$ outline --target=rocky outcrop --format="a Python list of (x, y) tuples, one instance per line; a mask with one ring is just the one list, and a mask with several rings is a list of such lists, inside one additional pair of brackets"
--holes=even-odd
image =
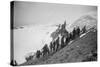
[(68, 36), (68, 31), (66, 29), (66, 22), (65, 20), (64, 24), (59, 24), (58, 28), (53, 32), (51, 34), (52, 39), (54, 40), (60, 35), (65, 37)]

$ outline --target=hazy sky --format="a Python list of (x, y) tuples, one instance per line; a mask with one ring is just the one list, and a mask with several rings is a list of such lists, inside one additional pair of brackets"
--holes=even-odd
[(65, 19), (69, 25), (70, 21), (71, 22), (75, 21), (78, 17), (85, 13), (92, 12), (90, 11), (95, 11), (98, 9), (94, 6), (88, 6), (78, 5), (74, 5), (58, 4), (45, 3), (29, 2), (15, 2), (14, 7), (14, 27), (26, 25), (30, 25), (45, 24), (50, 24), (55, 23), (53, 24), (59, 23), (63, 23)]

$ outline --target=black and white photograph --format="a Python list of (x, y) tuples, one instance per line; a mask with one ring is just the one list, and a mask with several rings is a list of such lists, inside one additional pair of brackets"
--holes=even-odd
[(80, 63), (87, 62), (97, 62), (98, 58), (98, 53), (97, 34), (98, 30), (97, 26), (98, 22), (98, 15), (97, 13), (98, 7), (93, 5), (85, 5), (67, 4), (54, 3), (38, 2), (33, 2), (17, 1), (13, 1), (10, 3), (11, 13), (11, 29), (10, 27), (11, 33), (11, 54), (10, 65), (15, 66), (37, 65), (52, 64), (73, 63), (77, 63), (82, 62)]

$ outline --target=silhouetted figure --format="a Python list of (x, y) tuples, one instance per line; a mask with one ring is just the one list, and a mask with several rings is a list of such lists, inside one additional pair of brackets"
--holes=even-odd
[(56, 44), (54, 40), (53, 45), (53, 52), (55, 52), (55, 48)]
[(72, 36), (72, 32), (70, 32), (69, 35), (69, 39), (72, 40), (73, 34)]
[(59, 48), (59, 36), (56, 41), (57, 47), (56, 48), (56, 52)]
[(72, 39), (75, 39), (76, 37), (76, 29), (74, 28), (72, 32), (73, 32)]
[(43, 51), (43, 56), (47, 55), (48, 53), (49, 55), (49, 49), (47, 45), (46, 43), (42, 49)]
[(36, 55), (37, 58), (40, 58), (41, 52), (40, 50), (37, 50)]
[(86, 32), (86, 27), (85, 25), (82, 29), (82, 34)]
[(66, 44), (67, 46), (70, 40), (70, 37), (68, 37), (70, 36), (66, 37), (65, 45)]
[(25, 57), (26, 61), (28, 61), (33, 59), (33, 55), (29, 55), (31, 56)]
[(50, 51), (52, 54), (53, 50), (53, 45), (51, 41), (49, 47), (50, 47)]
[(64, 36), (62, 36), (61, 43), (61, 48), (63, 48), (65, 46), (64, 41)]
[(77, 35), (80, 36), (80, 28), (78, 26), (77, 31)]

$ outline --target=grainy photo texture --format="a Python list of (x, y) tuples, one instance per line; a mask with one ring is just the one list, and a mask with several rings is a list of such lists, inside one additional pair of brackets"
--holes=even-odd
[(98, 61), (97, 60), (97, 6), (87, 5), (83, 5), (65, 4), (52, 3), (34, 2), (15, 1), (12, 1), (11, 4), (11, 46), (11, 62), (10, 64), (14, 66), (36, 65), (48, 64), (65, 63), (84, 62)]

